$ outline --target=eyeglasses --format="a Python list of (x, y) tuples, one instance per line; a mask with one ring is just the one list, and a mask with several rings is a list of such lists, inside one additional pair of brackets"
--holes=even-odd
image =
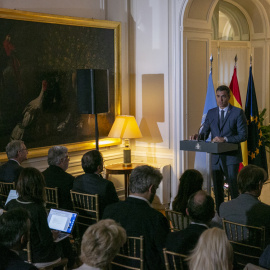
[(28, 149), (26, 148), (24, 148), (19, 151), (28, 151)]
[(70, 157), (68, 155), (64, 158), (69, 161), (70, 161)]

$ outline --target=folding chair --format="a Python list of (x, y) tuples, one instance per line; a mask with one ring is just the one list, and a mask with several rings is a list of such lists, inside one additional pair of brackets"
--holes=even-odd
[(163, 251), (165, 263), (166, 270), (184, 270), (188, 269), (187, 264), (185, 260), (188, 257), (185, 255), (169, 251), (165, 248), (164, 247)]
[(98, 195), (93, 195), (76, 192), (71, 190), (70, 193), (74, 211), (78, 212), (79, 214), (76, 222), (79, 228), (79, 232), (80, 236), (82, 236), (85, 230), (91, 225), (99, 221), (99, 204)]
[(250, 226), (228, 221), (223, 218), (223, 227), (229, 240), (233, 247), (234, 255), (234, 259), (237, 266), (243, 268), (246, 264), (251, 263), (259, 266), (259, 259), (265, 247), (265, 227), (260, 227)]
[(170, 225), (171, 231), (179, 231), (185, 229), (190, 223), (189, 217), (188, 216), (184, 216), (182, 213), (174, 211), (169, 209), (165, 209), (165, 213), (166, 217), (170, 222)]
[(57, 208), (59, 207), (58, 196), (58, 189), (57, 187), (53, 188), (45, 187), (46, 197), (46, 208), (47, 212), (52, 208)]
[(9, 183), (4, 182), (0, 182), (0, 203), (2, 200), (2, 204), (4, 205), (6, 201), (8, 196), (11, 189), (15, 189), (15, 182)]

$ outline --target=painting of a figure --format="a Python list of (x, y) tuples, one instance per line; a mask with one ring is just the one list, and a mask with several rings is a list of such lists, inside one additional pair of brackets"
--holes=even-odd
[(94, 115), (81, 115), (78, 111), (77, 100), (76, 69), (109, 69), (109, 112), (98, 115), (100, 137), (107, 136), (114, 120), (115, 114), (115, 91), (114, 87), (115, 71), (114, 29), (110, 29), (57, 24), (0, 18), (0, 152), (4, 151), (8, 142), (13, 139), (22, 139), (29, 148), (43, 147), (52, 145), (88, 141), (95, 138)]

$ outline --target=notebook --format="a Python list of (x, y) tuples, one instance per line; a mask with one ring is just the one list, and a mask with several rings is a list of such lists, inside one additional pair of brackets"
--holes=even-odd
[(58, 238), (53, 242), (58, 242), (64, 239), (69, 236), (72, 232), (74, 228), (75, 222), (78, 214), (79, 213), (66, 210), (58, 209), (51, 208), (47, 219), (49, 228), (52, 230), (56, 230), (60, 232)]
[(6, 206), (8, 202), (13, 199), (17, 199), (18, 198), (18, 194), (17, 194), (16, 190), (10, 190), (9, 194), (5, 203)]

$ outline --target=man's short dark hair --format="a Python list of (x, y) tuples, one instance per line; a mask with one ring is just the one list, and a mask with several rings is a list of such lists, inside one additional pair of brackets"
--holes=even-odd
[(226, 91), (229, 96), (230, 96), (230, 88), (228, 86), (224, 85), (221, 85), (217, 87), (216, 92), (221, 91)]
[(25, 209), (21, 208), (17, 208), (4, 213), (0, 216), (0, 244), (10, 249), (20, 242), (21, 237), (24, 235), (28, 235), (28, 232), (30, 224), (29, 219), (29, 215), (27, 211)]
[(142, 165), (144, 166), (139, 166), (134, 169), (131, 174), (129, 181), (129, 189), (131, 193), (135, 193), (142, 194), (147, 191), (150, 187), (152, 185), (157, 189), (163, 177), (159, 170), (147, 165)]
[(85, 173), (94, 173), (98, 170), (98, 166), (102, 165), (103, 161), (103, 158), (101, 154), (98, 150), (91, 150), (84, 154), (81, 161), (82, 165), (82, 167)]
[(267, 174), (265, 170), (255, 165), (249, 165), (242, 168), (242, 169), (239, 173), (237, 178), (237, 182), (239, 190), (242, 193), (258, 190), (260, 185), (259, 184), (260, 182), (263, 183), (267, 180)]
[(189, 199), (188, 202), (187, 206), (189, 215), (191, 219), (195, 222), (199, 223), (203, 223), (208, 224), (206, 223), (210, 222), (214, 215), (214, 202), (213, 198), (204, 191), (203, 192), (202, 190), (192, 194)]

